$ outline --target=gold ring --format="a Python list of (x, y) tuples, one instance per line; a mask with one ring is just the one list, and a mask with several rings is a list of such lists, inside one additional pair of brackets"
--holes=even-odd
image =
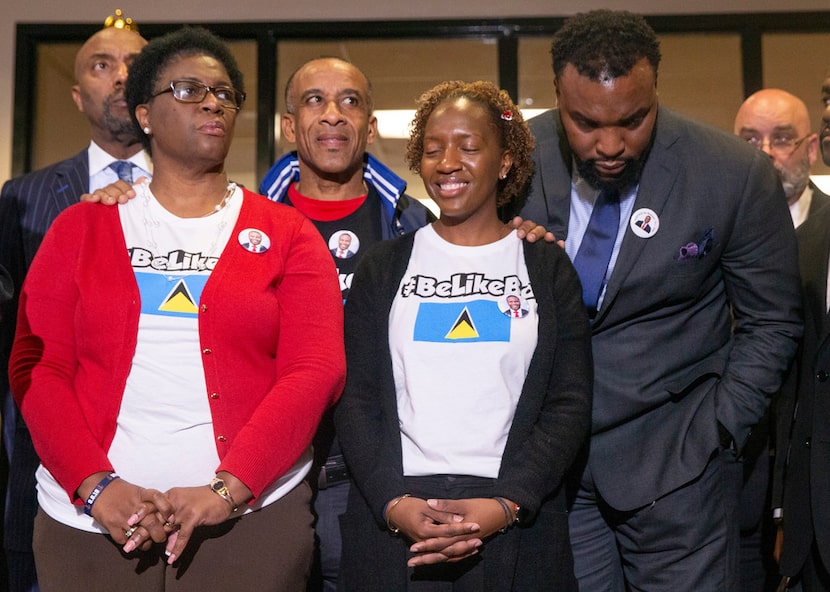
[(133, 526), (125, 531), (125, 537), (129, 539), (134, 533), (137, 530), (138, 526)]

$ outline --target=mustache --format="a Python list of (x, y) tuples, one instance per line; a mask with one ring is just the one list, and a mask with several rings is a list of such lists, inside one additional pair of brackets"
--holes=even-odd
[(125, 94), (123, 90), (119, 90), (121, 91), (116, 91), (107, 96), (105, 100), (106, 104), (111, 104), (116, 101), (125, 100)]
[(613, 179), (605, 179), (600, 176), (596, 168), (596, 164), (600, 159), (589, 159), (583, 160), (575, 156), (577, 169), (581, 177), (592, 187), (601, 191), (608, 190), (614, 190), (621, 193), (626, 191), (633, 187), (638, 183), (645, 161), (647, 152), (644, 154), (638, 157), (630, 157), (621, 159), (625, 164), (623, 169), (619, 176)]

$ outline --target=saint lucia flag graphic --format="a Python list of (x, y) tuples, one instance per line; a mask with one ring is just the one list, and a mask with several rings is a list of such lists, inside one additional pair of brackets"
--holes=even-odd
[(181, 317), (196, 317), (198, 312), (198, 304), (203, 289), (208, 277), (203, 275), (171, 276), (137, 272), (136, 277), (141, 296), (142, 314)]
[(476, 301), (458, 303), (428, 302), (420, 303), (415, 323), (414, 334), (414, 341), (452, 343), (467, 342), (510, 342), (510, 318), (504, 315), (496, 302), (487, 300)]

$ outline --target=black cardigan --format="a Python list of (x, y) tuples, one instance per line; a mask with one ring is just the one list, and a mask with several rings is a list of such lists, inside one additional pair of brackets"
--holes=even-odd
[[(513, 500), (532, 515), (539, 510), (544, 498), (556, 490), (586, 439), (589, 431), (592, 389), (592, 364), (589, 326), (582, 301), (579, 280), (564, 250), (555, 244), (524, 242), (524, 253), (531, 284), (538, 304), (539, 325), (537, 346), (531, 361), (509, 434), (495, 488), (495, 494)], [(353, 479), (379, 525), (385, 529), (383, 510), (389, 500), (406, 492), (403, 479), (401, 444), (393, 372), (388, 340), (388, 324), (390, 308), (408, 264), (415, 233), (394, 240), (377, 243), (364, 257), (356, 272), (345, 309), (347, 366), (347, 384), (335, 415), (337, 433)]]

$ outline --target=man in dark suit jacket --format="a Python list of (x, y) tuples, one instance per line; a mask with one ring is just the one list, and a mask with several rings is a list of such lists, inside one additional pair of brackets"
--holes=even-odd
[(803, 592), (830, 591), (830, 404), (830, 319), (827, 312), (827, 281), (830, 252), (830, 208), (825, 208), (809, 219), (798, 229), (799, 255), (805, 314), (805, 333), (798, 360), (798, 376), (791, 388), (784, 389), (779, 410), (779, 434), (790, 435), (779, 447), (782, 461), (783, 491), (783, 551), (780, 565), (783, 575), (803, 578)]
[[(89, 148), (70, 158), (40, 170), (6, 182), (0, 194), (0, 264), (10, 272), (17, 294), (46, 231), (60, 212), (78, 201), (81, 194), (117, 180), (116, 173), (108, 168), (112, 160), (132, 160), (134, 175), (147, 174), (148, 165), (129, 116), (123, 94), (128, 64), (147, 42), (136, 31), (123, 28), (105, 28), (93, 35), (77, 53), (75, 65), (76, 84), (72, 88), (72, 95), (78, 108), (89, 119), (92, 141)], [(39, 463), (26, 427), (21, 418), (7, 412), (4, 416), (4, 437), (10, 452), (9, 480), (4, 525), (4, 542), (9, 568), (10, 590), (16, 592), (36, 589), (36, 578), (31, 547), (34, 516), (37, 509), (34, 473)], [(3, 324), (0, 333), (0, 393), (9, 398), (7, 367), (14, 331), (17, 303), (16, 298), (2, 307)]]
[[(598, 195), (618, 195), (619, 223), (615, 222), (616, 237), (597, 300), (590, 302), (595, 379), (592, 433), (584, 462), (577, 468), (570, 522), (576, 574), (582, 589), (592, 592), (631, 590), (733, 592), (737, 589), (737, 503), (741, 482), (740, 449), (777, 390), (802, 333), (795, 238), (780, 185), (768, 158), (734, 137), (691, 121), (658, 106), (656, 85), (660, 46), (652, 29), (639, 17), (623, 12), (597, 11), (572, 17), (555, 36), (551, 49), (559, 107), (530, 121), (536, 140), (536, 173), (522, 216), (542, 223), (564, 242), (585, 284), (590, 274), (578, 265), (580, 245), (595, 234), (590, 221)], [(645, 215), (654, 217), (657, 231), (644, 236), (630, 227)]]
[[(826, 205), (830, 199), (810, 181), (810, 170), (818, 157), (818, 134), (812, 132), (807, 107), (801, 99), (784, 90), (771, 88), (758, 91), (747, 98), (737, 112), (734, 124), (734, 133), (768, 155), (772, 160), (781, 180), (793, 223), (796, 228)], [(770, 418), (774, 416), (772, 406), (767, 414), (754, 430), (745, 448), (744, 461), (744, 484), (741, 495), (739, 512), (741, 531), (741, 591), (756, 592), (763, 589), (765, 580), (773, 582), (777, 579), (778, 568), (773, 555), (774, 538), (773, 513), (770, 509)], [(780, 507), (780, 496), (776, 496), (775, 507)]]
[[(778, 409), (779, 454), (776, 459), (776, 495), (783, 490), (783, 511), (781, 517), (783, 532), (783, 550), (780, 563), (781, 573), (801, 581), (804, 592), (830, 591), (830, 316), (828, 312), (828, 262), (830, 258), (830, 208), (824, 208), (805, 222), (798, 230), (799, 258), (805, 314), (805, 331), (796, 366), (795, 377), (782, 392), (782, 399)], [(823, 160), (830, 167), (830, 75), (821, 87), (824, 109), (820, 131), (820, 143)]]

